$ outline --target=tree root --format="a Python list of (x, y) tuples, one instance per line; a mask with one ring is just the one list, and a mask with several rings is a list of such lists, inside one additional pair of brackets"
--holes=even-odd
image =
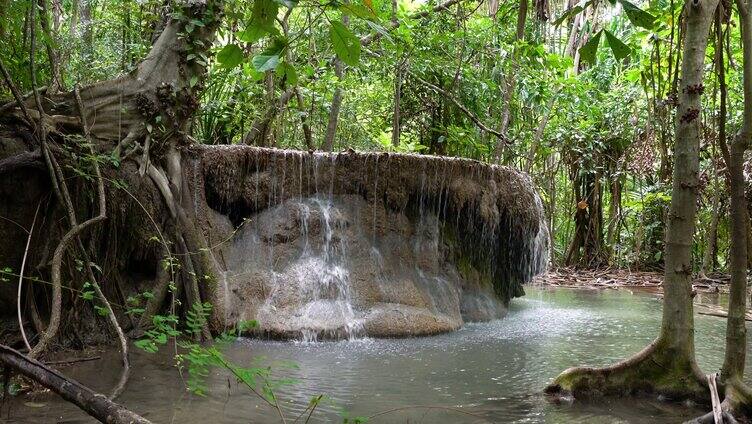
[[(157, 280), (156, 285), (152, 291), (153, 296), (149, 298), (138, 322), (137, 326), (140, 330), (151, 326), (152, 317), (158, 313), (168, 294), (170, 285), (173, 279), (167, 268), (170, 264), (164, 267), (160, 260), (160, 263), (157, 269)], [(170, 252), (165, 248), (165, 257), (169, 258)]]
[(41, 199), (35, 211), (31, 226), (28, 231), (28, 235), (23, 257), (19, 274), (17, 297), (17, 317), (20, 331), (27, 351), (31, 351), (31, 347), (25, 332), (22, 315), (22, 304), (21, 297), (22, 299), (23, 278), (30, 245), (39, 210), (41, 203)]
[(602, 368), (580, 367), (571, 368), (564, 371), (545, 389), (545, 393), (555, 398), (560, 397), (588, 398), (592, 397), (630, 395), (657, 393), (672, 399), (688, 399), (707, 401), (707, 392), (704, 385), (704, 377), (694, 361), (681, 359), (684, 355), (677, 354), (667, 347), (661, 339), (657, 339), (641, 351), (630, 358), (610, 366)]
[[(743, 382), (740, 378), (736, 377), (726, 381), (723, 387), (724, 395), (724, 399), (720, 406), (720, 414), (722, 418), (722, 423), (727, 424), (736, 424), (739, 422), (735, 417), (742, 417), (746, 418), (750, 416), (752, 412), (752, 390), (747, 386)], [(713, 424), (717, 423), (716, 417), (718, 414), (713, 411), (709, 413), (685, 422), (685, 424)]]

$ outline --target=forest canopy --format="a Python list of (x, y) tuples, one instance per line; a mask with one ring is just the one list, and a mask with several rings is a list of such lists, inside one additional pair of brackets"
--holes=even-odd
[[(657, 0), (638, 5), (627, 1), (538, 2), (456, 1), (429, 3), (406, 1), (325, 2), (260, 0), (255, 2), (227, 2), (214, 40), (205, 52), (187, 53), (186, 59), (208, 67), (205, 81), (195, 76), (188, 83), (202, 85), (189, 133), (198, 142), (209, 144), (239, 143), (309, 150), (381, 150), (459, 156), (517, 166), (534, 176), (549, 213), (555, 260), (567, 264), (661, 267), (665, 208), (669, 197), (673, 143), (673, 113), (676, 102), (682, 36), (681, 2)], [(36, 76), (40, 84), (64, 91), (132, 71), (148, 52), (173, 11), (167, 1), (74, 1), (37, 2), (40, 13)], [(707, 65), (704, 85), (713, 91), (704, 97), (702, 157), (701, 240), (714, 239), (715, 243), (697, 243), (696, 262), (707, 271), (728, 261), (722, 253), (728, 245), (724, 198), (711, 195), (723, 189), (722, 165), (718, 163), (719, 79), (713, 66)], [(0, 56), (21, 92), (30, 92), (28, 2), (6, 1), (0, 9)], [(726, 135), (740, 126), (742, 113), (740, 26), (726, 11), (706, 54), (715, 59), (718, 40), (725, 46)], [(583, 231), (572, 218), (577, 204), (590, 206), (593, 240), (575, 240)], [(206, 23), (192, 17), (184, 31), (198, 31)], [(11, 98), (7, 86), (2, 97)]]

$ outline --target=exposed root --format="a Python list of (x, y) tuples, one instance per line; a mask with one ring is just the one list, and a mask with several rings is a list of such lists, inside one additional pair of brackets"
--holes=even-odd
[(628, 359), (604, 368), (578, 367), (567, 369), (554, 380), (545, 390), (546, 394), (556, 397), (586, 398), (604, 396), (632, 395), (652, 393), (658, 393), (672, 399), (688, 399), (707, 400), (707, 394), (704, 384), (704, 377), (694, 361), (683, 359), (684, 355), (671, 351), (660, 339), (656, 339), (641, 351)]
[[(752, 416), (752, 391), (740, 378), (736, 377), (725, 382), (724, 388), (724, 400), (721, 405), (725, 417), (728, 415), (731, 419), (723, 423), (736, 423), (733, 417), (746, 418)], [(745, 418), (745, 422), (749, 422)]]
[(39, 210), (41, 204), (41, 200), (37, 205), (31, 227), (28, 231), (27, 241), (19, 273), (18, 289), (17, 294), (17, 314), (20, 331), (25, 345), (28, 351), (32, 350), (25, 332), (22, 315), (22, 302), (21, 302), (23, 282), (23, 278), (30, 245)]
[[(724, 424), (734, 424), (738, 423), (737, 417), (741, 418), (745, 418), (749, 417), (752, 410), (752, 391), (738, 378), (734, 378), (726, 381), (723, 387), (725, 397), (720, 406), (716, 406), (716, 399), (714, 399), (714, 410), (704, 415), (685, 422), (685, 424), (714, 424), (721, 422)], [(711, 388), (711, 395), (717, 396)], [(720, 416), (721, 421), (717, 420)], [(741, 422), (747, 422), (746, 419)]]
[[(104, 220), (105, 215), (100, 215), (78, 224), (73, 219), (71, 228), (63, 237), (58, 244), (53, 255), (51, 271), (52, 289), (52, 306), (49, 323), (36, 346), (30, 351), (29, 357), (36, 358), (45, 350), (49, 344), (56, 336), (58, 332), (60, 323), (62, 296), (62, 275), (61, 271), (63, 256), (70, 242), (74, 240), (80, 233), (97, 222)], [(60, 200), (64, 200), (69, 210), (69, 214), (73, 210), (69, 195), (62, 194), (60, 189), (65, 183), (60, 169), (50, 151), (45, 146), (45, 150), (48, 161), (48, 165), (52, 168), (51, 177), (55, 181), (56, 194)]]
[[(157, 269), (157, 282), (152, 291), (153, 296), (149, 298), (137, 325), (140, 330), (151, 326), (152, 317), (157, 314), (164, 303), (169, 291), (169, 287), (172, 279), (167, 267), (160, 263)], [(169, 251), (165, 251), (165, 257), (168, 257)]]

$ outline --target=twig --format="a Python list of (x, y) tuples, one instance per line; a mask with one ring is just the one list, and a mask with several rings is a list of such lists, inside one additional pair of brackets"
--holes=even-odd
[(101, 356), (91, 356), (93, 357), (75, 358), (70, 359), (66, 360), (52, 361), (45, 362), (45, 365), (54, 365), (71, 364), (76, 363), (87, 362), (101, 359)]

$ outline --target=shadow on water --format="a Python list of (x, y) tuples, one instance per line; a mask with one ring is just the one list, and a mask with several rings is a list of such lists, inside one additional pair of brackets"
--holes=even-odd
[[(607, 365), (639, 350), (656, 335), (660, 324), (661, 301), (652, 295), (627, 291), (547, 290), (529, 286), (527, 297), (513, 300), (508, 316), (503, 320), (467, 325), (457, 332), (431, 337), (407, 339), (361, 339), (352, 341), (309, 343), (241, 339), (226, 354), (238, 364), (292, 361), (300, 366), (295, 369), (276, 367), (278, 376), (296, 378), (300, 383), (279, 389), (278, 394), (291, 418), (303, 411), (312, 395), (326, 394), (353, 416), (364, 416), (412, 406), (440, 406), (460, 409), (472, 415), (437, 409), (412, 408), (397, 410), (375, 418), (369, 422), (390, 423), (462, 423), (485, 422), (524, 423), (631, 423), (678, 422), (704, 412), (700, 409), (648, 399), (552, 405), (540, 393), (543, 387), (564, 368), (577, 365)], [(206, 397), (188, 396), (166, 348), (158, 355), (134, 352), (134, 373), (128, 391), (118, 400), (156, 422), (197, 423), (277, 422), (276, 414), (220, 371), (210, 377), (211, 394)], [(90, 422), (80, 412), (50, 395), (42, 395), (32, 404), (16, 401), (3, 409), (0, 422)], [(697, 358), (706, 373), (720, 368), (725, 327), (724, 319), (697, 315), (696, 320)], [(63, 369), (67, 374), (104, 392), (117, 380), (118, 360), (116, 352), (107, 352), (101, 360)], [(342, 421), (335, 406), (326, 405), (316, 415), (316, 422)]]

